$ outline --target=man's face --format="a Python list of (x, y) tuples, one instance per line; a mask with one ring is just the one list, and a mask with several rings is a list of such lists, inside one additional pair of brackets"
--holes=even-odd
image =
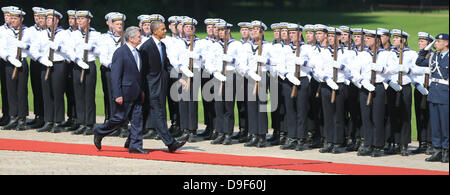
[(356, 46), (360, 46), (362, 43), (362, 35), (354, 35), (353, 38), (354, 38), (354, 42)]
[(73, 16), (69, 16), (68, 19), (69, 24), (71, 27), (76, 26), (77, 26), (75, 17)]
[(9, 25), (10, 23), (10, 18), (9, 14), (4, 14), (4, 19), (6, 24)]
[(262, 29), (259, 27), (255, 27), (252, 29), (253, 33), (255, 39), (261, 37), (259, 36), (263, 35), (263, 33), (261, 34), (260, 30)]
[(151, 27), (150, 29), (151, 23), (145, 23), (143, 24), (142, 25), (142, 30), (143, 30), (145, 35), (149, 35), (151, 32)]
[(306, 39), (308, 43), (310, 43), (314, 42), (315, 38), (314, 32), (312, 31), (307, 31), (306, 34)]
[(169, 30), (170, 30), (172, 34), (177, 34), (176, 25), (176, 23), (170, 23), (169, 26)]
[[(51, 28), (52, 27), (54, 26), (57, 27), (59, 22), (59, 18), (58, 17), (50, 16), (52, 15), (48, 16), (47, 15), (46, 23), (47, 27)], [(54, 21), (54, 23), (52, 22)], [(54, 17), (54, 20), (53, 19)]]
[(325, 40), (326, 36), (325, 32), (321, 31), (317, 31), (315, 36), (317, 41), (319, 42), (323, 42)]
[(395, 47), (399, 47), (403, 42), (403, 44), (406, 43), (406, 39), (401, 37), (402, 36), (394, 36), (393, 39), (393, 44)]
[(289, 36), (290, 40), (294, 42), (295, 44), (297, 42), (298, 32), (296, 31), (289, 31)]
[(119, 20), (120, 21), (116, 21), (111, 24), (112, 29), (114, 33), (122, 33), (123, 29), (122, 28), (123, 21)]
[(428, 46), (429, 43), (430, 42), (425, 39), (419, 39), (418, 44), (419, 50), (423, 50), (424, 49)]
[(142, 40), (142, 37), (140, 32), (138, 32), (136, 36), (132, 37), (129, 38), (129, 42), (133, 45), (137, 46), (141, 44)]
[(164, 39), (166, 36), (167, 31), (164, 23), (161, 23), (157, 29), (155, 31), (154, 29), (153, 36), (154, 36), (159, 39)]
[(438, 39), (437, 41), (436, 39), (435, 46), (435, 47), (437, 51), (441, 51), (445, 48), (448, 48), (449, 44), (449, 41), (448, 40), (444, 40)]
[(214, 25), (207, 25), (206, 27), (206, 31), (208, 35), (209, 36), (213, 36), (214, 34)]
[(250, 34), (248, 33), (250, 32), (248, 28), (241, 28), (240, 31), (241, 34), (243, 39), (245, 39), (249, 38)]
[(386, 35), (381, 35), (381, 40), (382, 44), (387, 44), (385, 43), (389, 42), (390, 38), (390, 36)]
[(366, 36), (365, 37), (365, 45), (369, 47), (371, 47), (375, 45), (375, 38), (374, 37)]
[(23, 21), (23, 17), (13, 16), (11, 16), (10, 19), (11, 27), (16, 28), (14, 29), (19, 29), (20, 26)]
[(280, 35), (282, 40), (288, 40), (289, 38), (288, 29), (283, 29), (282, 28), (281, 33)]
[(184, 25), (183, 29), (185, 33), (186, 38), (187, 37), (192, 36), (195, 34), (195, 26), (191, 25)]
[(279, 39), (280, 37), (280, 29), (276, 29), (272, 32), (274, 33), (274, 37), (275, 39)]
[(230, 33), (230, 29), (219, 29), (219, 35), (220, 39), (224, 39), (226, 36), (225, 32), (226, 32), (228, 36)]
[(45, 28), (47, 24), (46, 23), (46, 16), (37, 16), (37, 20), (36, 21), (36, 17), (35, 15), (36, 25), (37, 23), (39, 27), (44, 28)]
[(80, 28), (84, 29), (87, 28), (87, 24), (90, 23), (90, 19), (89, 19), (86, 17), (78, 17), (76, 20), (79, 27)]

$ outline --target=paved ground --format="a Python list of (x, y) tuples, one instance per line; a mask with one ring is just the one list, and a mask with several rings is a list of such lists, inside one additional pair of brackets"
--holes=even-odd
[[(317, 175), (321, 173), (254, 168), (197, 164), (159, 161), (126, 159), (120, 158), (103, 157), (57, 154), (26, 152), (4, 151), (0, 151), (0, 175), (21, 174), (31, 175), (40, 174), (51, 175), (55, 174), (72, 175), (105, 175), (103, 174), (133, 175), (235, 175)], [(317, 149), (300, 152), (280, 150), (278, 146), (263, 148), (248, 148), (234, 141), (233, 145), (229, 146), (217, 145), (211, 145), (209, 141), (203, 141), (196, 143), (189, 143), (181, 150), (186, 151), (227, 154), (251, 156), (260, 156), (327, 161), (338, 163), (360, 164), (410, 168), (445, 171), (449, 171), (449, 164), (437, 163), (428, 163), (424, 161), (427, 155), (411, 155), (408, 157), (402, 157), (399, 155), (385, 156), (377, 158), (367, 157), (358, 157), (355, 152), (341, 154), (320, 154)], [(66, 133), (55, 134), (51, 133), (38, 133), (32, 130), (22, 132), (12, 131), (4, 131), (0, 130), (0, 138), (17, 139), (82, 144), (93, 144), (93, 136), (77, 136)], [(123, 146), (126, 138), (108, 137), (103, 140), (102, 144), (112, 146)], [(151, 149), (166, 149), (162, 141), (150, 140), (144, 140), (144, 148)], [(410, 146), (410, 151), (416, 148), (419, 143), (415, 142)], [(100, 117), (97, 121), (103, 121)]]

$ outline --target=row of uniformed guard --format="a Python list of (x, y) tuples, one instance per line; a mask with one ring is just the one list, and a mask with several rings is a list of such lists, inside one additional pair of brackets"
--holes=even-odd
[[(412, 95), (415, 100), (419, 147), (414, 153), (427, 153), (448, 163), (448, 123), (438, 117), (448, 117), (448, 34), (437, 35), (436, 54), (426, 46), (434, 44), (435, 38), (427, 33), (419, 32), (419, 54), (407, 47), (409, 34), (401, 30), (351, 28), (343, 26), (336, 28), (319, 24), (302, 26), (285, 22), (271, 25), (276, 39), (271, 43), (265, 41), (263, 36), (268, 27), (261, 21), (243, 22), (238, 24), (243, 38), (237, 41), (232, 38), (230, 30), (233, 25), (221, 19), (205, 19), (207, 37), (203, 40), (195, 36), (197, 21), (189, 17), (172, 16), (168, 19), (171, 36), (161, 40), (165, 43), (172, 70), (163, 74), (160, 99), (165, 108), (167, 98), (172, 123), (171, 132), (182, 140), (195, 142), (200, 135), (216, 144), (230, 145), (235, 138), (247, 146), (265, 147), (268, 128), (268, 112), (271, 112), (273, 136), (267, 140), (273, 145), (281, 145), (281, 149), (294, 149), (299, 151), (309, 148), (321, 148), (320, 152), (342, 153), (346, 151), (358, 151), (358, 155), (379, 156), (383, 153), (408, 155), (408, 145), (411, 141), (411, 123)], [(0, 29), (0, 53), (3, 60), (1, 67), (3, 111), (2, 125), (7, 129), (23, 130), (37, 127), (39, 132), (72, 130), (74, 134), (91, 134), (95, 119), (96, 57), (100, 60), (106, 120), (110, 117), (115, 107), (111, 97), (110, 65), (113, 53), (121, 44), (121, 35), (126, 16), (115, 11), (105, 16), (110, 30), (104, 35), (89, 27), (93, 15), (88, 11), (68, 11), (70, 28), (65, 30), (57, 24), (64, 17), (57, 10), (34, 8), (36, 24), (28, 29), (22, 25), (24, 12), (15, 7), (4, 7), (5, 23)], [(28, 68), (27, 57), (31, 58), (30, 71), (36, 118), (27, 125), (28, 105), (27, 98)], [(144, 43), (150, 36), (150, 23), (157, 20), (165, 22), (164, 17), (158, 14), (138, 16)], [(145, 138), (158, 138), (151, 116), (153, 110), (145, 109)], [(199, 91), (202, 99), (206, 130), (197, 136)], [(235, 121), (234, 112), (237, 103), (240, 133), (233, 135)], [(64, 121), (64, 93), (68, 100), (68, 120)], [(420, 104), (428, 94), (427, 108)], [(116, 133), (126, 136), (127, 131), (125, 127)], [(447, 45), (438, 43), (446, 41)]]

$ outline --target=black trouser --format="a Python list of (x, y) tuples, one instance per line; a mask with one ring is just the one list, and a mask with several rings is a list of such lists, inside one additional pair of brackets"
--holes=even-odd
[(233, 133), (235, 121), (234, 116), (235, 99), (236, 89), (236, 79), (234, 71), (229, 71), (226, 76), (228, 78), (222, 87), (222, 91), (220, 91), (220, 86), (222, 82), (214, 78), (215, 89), (218, 91), (215, 90), (215, 104), (216, 120), (216, 124), (215, 128), (217, 132), (227, 134), (231, 134)]
[(353, 139), (358, 138), (362, 137), (361, 136), (360, 132), (362, 123), (361, 120), (361, 112), (359, 100), (359, 91), (360, 89), (352, 84), (350, 84), (347, 88), (347, 93), (345, 100), (345, 107), (346, 131), (345, 136)]
[(391, 137), (392, 135), (396, 144), (405, 145), (411, 143), (411, 115), (412, 97), (412, 93), (411, 84), (401, 86), (403, 89), (399, 92), (400, 96), (400, 103), (397, 108), (396, 103), (397, 92), (389, 93), (388, 98), (388, 105), (391, 118), (390, 117), (391, 127)]
[[(204, 96), (202, 95), (202, 100), (204, 117), (204, 125), (205, 123), (207, 129), (213, 129), (215, 126), (216, 120), (215, 101), (214, 99), (210, 101), (206, 100)], [(203, 90), (207, 90), (210, 89), (210, 94), (214, 94), (214, 87), (209, 86), (210, 82), (213, 78), (208, 72), (203, 69), (202, 70), (202, 77), (201, 82), (202, 94), (203, 94), (204, 94)]]
[(6, 79), (6, 74), (5, 70), (8, 63), (1, 59), (0, 60), (0, 76), (1, 88), (2, 106), (2, 111), (3, 117), (9, 116), (9, 112), (8, 97)]
[(309, 102), (309, 86), (310, 82), (307, 77), (301, 77), (300, 79), (301, 85), (297, 86), (298, 93), (296, 97), (291, 97), (292, 90), (294, 85), (290, 81), (286, 80), (282, 82), (283, 88), (283, 94), (285, 105), (286, 112), (287, 130), (289, 138), (298, 139), (306, 139), (306, 123), (309, 110), (310, 107)]
[(28, 77), (29, 69), (27, 60), (24, 57), (22, 60), (22, 67), (18, 68), (17, 78), (12, 79), (12, 75), (15, 68), (16, 67), (9, 63), (5, 66), (6, 82), (8, 94), (9, 115), (12, 117), (16, 117), (23, 118), (29, 115), (28, 98)]
[(427, 98), (427, 97), (422, 95), (418, 90), (414, 90), (414, 98), (415, 104), (414, 102), (415, 108), (416, 123), (417, 129), (417, 137), (419, 142), (424, 142), (431, 143), (432, 141), (431, 125), (430, 121), (429, 108), (428, 110), (429, 104), (427, 100), (425, 106), (427, 107), (423, 108), (421, 106), (422, 99)]
[[(285, 123), (284, 116), (286, 111), (285, 110), (283, 94), (282, 79), (280, 79), (277, 75), (273, 76), (271, 74), (270, 78), (270, 82), (277, 82), (277, 90), (272, 88), (276, 85), (272, 84), (271, 86), (269, 82), (268, 84), (270, 92), (271, 102), (271, 107), (272, 113), (271, 111), (272, 128), (276, 131), (280, 131), (287, 132), (287, 130), (284, 123)], [(274, 102), (275, 98), (277, 98), (275, 104)]]
[(180, 124), (179, 102), (180, 101), (174, 101), (174, 100), (170, 95), (170, 90), (172, 86), (176, 85), (178, 81), (178, 77), (175, 78), (169, 77), (167, 100), (168, 104), (170, 120), (172, 125), (179, 126)]
[(321, 94), (322, 100), (322, 105), (324, 116), (324, 135), (327, 143), (340, 144), (344, 144), (344, 137), (345, 133), (344, 128), (345, 122), (344, 117), (345, 113), (344, 110), (344, 106), (346, 85), (342, 83), (338, 84), (339, 88), (336, 93), (335, 103), (331, 103), (331, 98), (332, 90), (329, 86), (325, 85), (322, 86)]
[(73, 70), (75, 66), (78, 66), (72, 62), (69, 63), (66, 63), (66, 75), (67, 77), (65, 78), (66, 88), (65, 95), (66, 93), (67, 103), (67, 116), (70, 118), (77, 118), (76, 115), (76, 108), (75, 103), (76, 105), (74, 92), (73, 77)]
[[(164, 121), (167, 121), (167, 117), (166, 98), (170, 89), (169, 82), (169, 74), (164, 70), (162, 70), (161, 75), (161, 92), (159, 95), (159, 102), (161, 103), (162, 113)], [(144, 112), (144, 129), (156, 129), (158, 124), (157, 125), (157, 121), (153, 120), (151, 120), (152, 116), (151, 115), (155, 113), (155, 110), (149, 109), (144, 109), (143, 114)], [(150, 96), (148, 90), (145, 90), (146, 96), (145, 98), (146, 100), (143, 107), (147, 108), (149, 102), (148, 99)], [(170, 100), (170, 95), (169, 98)]]
[(265, 73), (262, 75), (262, 79), (259, 83), (258, 94), (253, 94), (256, 83), (253, 79), (248, 79), (248, 105), (247, 103), (248, 114), (249, 134), (264, 135), (268, 133), (268, 118), (267, 113), (268, 111), (267, 106), (268, 102), (267, 89), (266, 81), (268, 80), (268, 75), (267, 77)]
[(67, 76), (66, 73), (67, 73), (66, 68), (67, 68), (66, 64), (63, 60), (62, 62), (54, 62), (54, 63), (47, 81), (46, 82), (45, 77), (47, 70), (47, 66), (42, 66), (41, 72), (42, 92), (44, 99), (44, 112), (45, 110), (44, 119), (45, 122), (54, 122), (59, 123), (64, 121), (65, 106), (64, 105), (64, 93), (66, 90), (66, 83), (61, 81), (64, 81)]
[[(194, 78), (190, 78), (190, 84), (189, 89), (188, 91), (184, 90), (180, 87), (181, 98), (179, 102), (180, 122), (180, 128), (182, 129), (193, 130), (197, 130), (198, 128), (198, 98), (199, 90), (201, 83), (201, 82), (195, 83), (197, 82), (193, 80), (195, 79), (200, 79), (201, 73), (200, 69), (194, 69), (193, 74), (194, 72)], [(183, 78), (187, 81), (189, 79), (185, 78)]]
[(236, 97), (239, 121), (239, 129), (244, 130), (248, 130), (248, 115), (247, 111), (248, 93), (248, 79), (247, 79), (239, 74), (236, 74)]
[(104, 98), (104, 106), (105, 116), (106, 120), (109, 120), (114, 110), (113, 105), (114, 107), (112, 92), (111, 73), (111, 69), (104, 66), (102, 66), (100, 67), (101, 75), (102, 86)]
[(78, 121), (81, 125), (92, 126), (96, 123), (96, 114), (95, 93), (97, 77), (97, 72), (95, 62), (86, 63), (89, 65), (89, 69), (85, 71), (85, 75), (83, 84), (80, 80), (82, 69), (77, 65), (73, 70), (73, 75), (74, 89), (76, 104), (77, 117)]
[(367, 146), (383, 147), (385, 143), (385, 127), (384, 123), (385, 107), (385, 89), (383, 83), (379, 83), (375, 85), (375, 90), (373, 93), (373, 97), (372, 104), (368, 106), (366, 103), (368, 95), (368, 91), (365, 89), (360, 89), (360, 101), (362, 125), (362, 129), (361, 133), (364, 138), (364, 145)]
[(42, 82), (43, 78), (41, 76), (41, 70), (46, 66), (44, 66), (40, 63), (33, 60), (30, 60), (30, 78), (33, 95), (34, 114), (37, 116), (44, 116), (45, 112), (44, 103), (43, 89)]
[(310, 109), (308, 113), (307, 128), (309, 131), (313, 132), (316, 139), (322, 137), (323, 137), (323, 116), (322, 105), (320, 97), (316, 97), (316, 93), (318, 89), (321, 84), (315, 80), (311, 79), (309, 92), (309, 105), (310, 103), (312, 109)]

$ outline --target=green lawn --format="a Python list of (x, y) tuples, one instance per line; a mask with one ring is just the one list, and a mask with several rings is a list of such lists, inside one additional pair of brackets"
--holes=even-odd
[[(314, 12), (271, 12), (270, 14), (249, 10), (244, 13), (236, 9), (235, 13), (231, 12), (222, 15), (227, 17), (221, 17), (234, 25), (232, 35), (238, 41), (241, 37), (237, 23), (243, 21), (250, 21), (246, 18), (256, 19), (260, 19), (268, 26), (273, 23), (285, 21), (299, 23), (303, 25), (308, 24), (323, 24), (338, 27), (342, 25), (346, 25), (352, 28), (359, 28), (374, 29), (378, 27), (382, 27), (388, 29), (398, 28), (407, 32), (411, 35), (408, 42), (411, 49), (417, 50), (417, 33), (421, 31), (428, 32), (435, 36), (439, 33), (448, 33), (449, 25), (449, 14), (448, 10), (444, 11), (438, 11), (422, 13), (418, 12), (392, 11), (382, 11), (366, 13), (342, 13), (324, 12), (320, 13)], [(98, 79), (96, 91), (96, 109), (98, 115), (104, 115), (103, 98), (103, 94), (100, 73), (100, 67), (98, 64)], [(412, 121), (412, 136), (415, 141), (417, 134), (416, 130), (414, 109), (413, 108)], [(29, 82), (29, 104), (30, 110), (33, 110), (33, 98), (31, 89), (31, 85)], [(199, 122), (203, 122), (203, 108), (201, 103), (199, 103)], [(270, 30), (265, 33), (266, 40), (273, 41), (273, 34)], [(197, 34), (200, 38), (204, 38), (206, 34), (204, 30), (199, 28)], [(235, 112), (236, 124), (238, 124), (237, 115), (237, 109)], [(269, 112), (269, 125), (271, 125), (270, 116)], [(222, 16), (209, 16), (212, 17), (220, 17)]]

